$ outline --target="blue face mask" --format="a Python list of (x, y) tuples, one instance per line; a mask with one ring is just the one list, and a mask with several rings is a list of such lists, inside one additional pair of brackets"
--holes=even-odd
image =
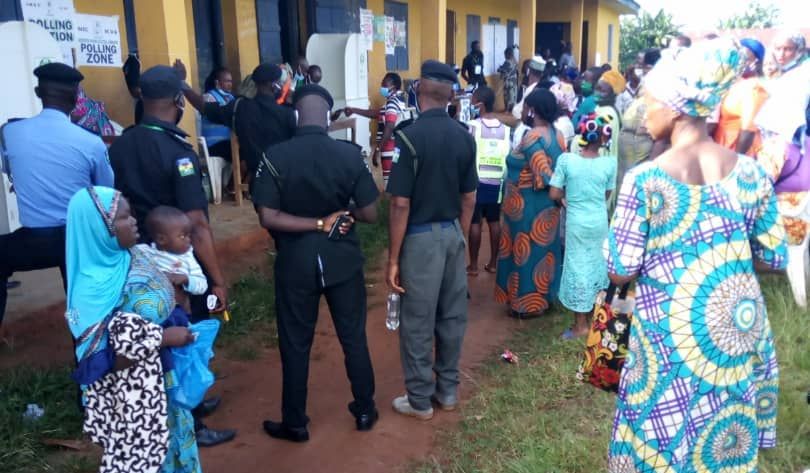
[(472, 119), (476, 119), (480, 117), (480, 109), (478, 106), (472, 105), (470, 107), (470, 116)]
[(391, 92), (387, 87), (380, 87), (380, 93), (382, 97), (387, 98), (390, 96)]

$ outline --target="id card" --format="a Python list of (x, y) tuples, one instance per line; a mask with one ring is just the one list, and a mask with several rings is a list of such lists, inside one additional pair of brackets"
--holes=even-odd
[(474, 74), (476, 75), (480, 75), (482, 72), (482, 66), (480, 65), (475, 65), (474, 70)]

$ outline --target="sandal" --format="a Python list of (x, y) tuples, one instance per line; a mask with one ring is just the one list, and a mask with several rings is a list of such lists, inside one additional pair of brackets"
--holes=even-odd
[(496, 274), (497, 270), (498, 269), (494, 266), (490, 266), (489, 264), (485, 264), (484, 266), (484, 270), (487, 272), (492, 274)]

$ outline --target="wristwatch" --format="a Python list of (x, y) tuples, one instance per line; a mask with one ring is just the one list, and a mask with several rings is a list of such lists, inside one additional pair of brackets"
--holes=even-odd
[(317, 222), (317, 230), (321, 233), (324, 229), (325, 224), (323, 220), (324, 219), (318, 219)]

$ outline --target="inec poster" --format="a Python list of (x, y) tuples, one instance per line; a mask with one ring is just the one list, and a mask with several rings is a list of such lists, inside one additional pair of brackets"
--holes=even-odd
[(119, 16), (105, 16), (76, 14), (76, 32), (77, 40), (76, 53), (77, 65), (81, 66), (104, 67), (118, 67), (122, 66), (121, 39), (118, 23)]
[(47, 31), (59, 44), (62, 51), (63, 63), (74, 65), (72, 50), (75, 46), (75, 12), (73, 0), (21, 0), (22, 13), (25, 20), (38, 25)]

